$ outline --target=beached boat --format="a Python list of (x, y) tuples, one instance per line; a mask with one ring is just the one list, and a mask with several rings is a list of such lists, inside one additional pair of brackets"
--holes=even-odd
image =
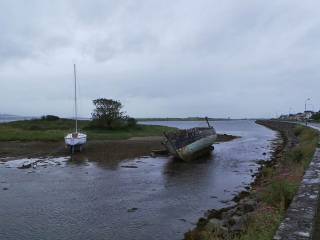
[(215, 129), (211, 126), (210, 126), (209, 122), (206, 117), (208, 127), (195, 128), (179, 130), (173, 132), (165, 133), (165, 140), (164, 144), (170, 154), (177, 158), (181, 159), (185, 161), (189, 161), (200, 157), (207, 153), (213, 149), (213, 144), (217, 137)]
[(77, 86), (76, 71), (76, 67), (74, 63), (74, 96), (75, 124), (75, 132), (67, 134), (64, 139), (65, 139), (65, 143), (72, 153), (75, 151), (81, 151), (83, 147), (83, 145), (85, 145), (87, 141), (87, 135), (78, 131), (78, 127), (77, 100)]

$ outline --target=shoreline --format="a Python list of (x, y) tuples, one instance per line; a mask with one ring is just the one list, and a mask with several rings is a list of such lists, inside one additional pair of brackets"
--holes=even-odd
[[(195, 229), (191, 230), (185, 234), (185, 240), (228, 239), (259, 239), (258, 234), (269, 237), (264, 239), (272, 239), (283, 215), (283, 213), (289, 205), (293, 197), (297, 187), (293, 187), (284, 202), (276, 201), (271, 205), (265, 198), (269, 197), (268, 194), (274, 195), (276, 190), (271, 188), (274, 183), (279, 184), (274, 180), (280, 178), (279, 183), (287, 178), (299, 178), (294, 180), (294, 184), (299, 183), (303, 175), (290, 175), (288, 170), (283, 167), (283, 162), (302, 141), (296, 134), (297, 125), (293, 123), (284, 123), (273, 121), (257, 121), (255, 122), (278, 133), (277, 137), (273, 142), (272, 151), (272, 155), (269, 161), (260, 162), (261, 166), (256, 174), (254, 175), (255, 179), (250, 185), (249, 190), (240, 192), (233, 200), (235, 204), (233, 206), (216, 210), (214, 209), (208, 211), (205, 217), (200, 218)], [(283, 208), (276, 204), (284, 204)], [(264, 229), (267, 224), (269, 229)]]
[[(98, 161), (119, 161), (125, 159), (151, 155), (152, 150), (164, 149), (162, 143), (164, 139), (162, 136), (148, 136), (144, 137), (134, 137), (124, 140), (89, 140), (82, 153), (76, 153), (76, 155), (91, 156), (89, 157), (95, 159)], [(20, 141), (0, 141), (0, 160), (5, 161), (12, 160), (20, 157), (25, 158), (59, 157), (68, 156), (71, 155), (63, 142), (29, 141), (30, 142)], [(224, 134), (219, 134), (216, 143), (231, 141), (240, 137)]]

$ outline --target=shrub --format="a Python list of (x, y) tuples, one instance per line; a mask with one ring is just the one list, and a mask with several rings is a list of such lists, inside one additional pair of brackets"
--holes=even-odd
[(289, 154), (289, 159), (295, 162), (300, 163), (302, 161), (304, 156), (303, 157), (303, 153), (300, 147), (297, 147), (293, 149)]
[(41, 117), (41, 120), (54, 121), (56, 121), (60, 119), (60, 117), (53, 115), (45, 115)]
[(274, 172), (274, 169), (271, 167), (263, 167), (262, 170), (262, 176), (266, 178), (268, 178), (272, 176), (273, 176)]
[(128, 127), (135, 127), (137, 124), (137, 122), (135, 118), (128, 117), (130, 118), (127, 119), (127, 123)]
[(320, 121), (320, 112), (316, 112), (318, 113), (313, 114), (311, 118), (316, 121)]
[(304, 128), (305, 127), (300, 126), (296, 126), (298, 127), (295, 127), (294, 131), (294, 135), (297, 136), (298, 136), (303, 132)]

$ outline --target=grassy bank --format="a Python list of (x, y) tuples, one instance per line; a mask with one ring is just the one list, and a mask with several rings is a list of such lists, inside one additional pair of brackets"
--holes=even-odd
[(284, 216), (285, 212), (292, 200), (298, 188), (306, 169), (311, 161), (318, 143), (318, 134), (315, 130), (302, 126), (292, 125), (292, 127), (283, 128), (279, 125), (265, 122), (261, 124), (281, 132), (285, 145), (282, 153), (278, 154), (275, 164), (264, 166), (262, 169), (262, 174), (257, 185), (252, 192), (258, 199), (260, 203), (259, 207), (252, 215), (248, 224), (247, 230), (238, 238), (242, 240), (271, 240)]
[[(61, 119), (54, 121), (42, 120), (38, 119), (36, 120), (28, 120), (5, 123), (0, 124), (0, 141), (61, 141), (66, 134), (74, 131), (74, 121), (69, 119)], [(82, 120), (78, 122), (79, 129), (83, 129), (84, 132), (87, 133), (89, 139), (94, 140), (128, 139), (132, 137), (158, 136), (162, 135), (163, 131), (170, 131), (174, 129), (169, 127), (162, 126), (142, 125), (138, 125), (135, 127), (116, 130), (107, 130), (89, 129), (89, 121)]]
[[(303, 126), (298, 126), (294, 124), (269, 121), (260, 121), (259, 123), (267, 127), (280, 132), (283, 142), (276, 147), (272, 162), (264, 165), (256, 179), (249, 194), (248, 198), (253, 199), (258, 204), (251, 213), (242, 213), (246, 215), (246, 220), (240, 232), (236, 232), (226, 231), (222, 234), (214, 230), (209, 232), (206, 230), (208, 225), (204, 225), (204, 227), (198, 227), (194, 230), (187, 233), (184, 239), (191, 240), (227, 239), (248, 240), (271, 240), (273, 237), (282, 219), (298, 188), (306, 169), (309, 165), (318, 144), (319, 137), (317, 131)], [(210, 218), (205, 221), (210, 221)]]

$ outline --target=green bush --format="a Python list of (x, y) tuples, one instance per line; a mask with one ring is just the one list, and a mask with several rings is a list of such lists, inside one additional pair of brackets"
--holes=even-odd
[(128, 117), (130, 118), (127, 119), (127, 123), (128, 127), (136, 127), (137, 126), (137, 122), (135, 118)]
[(41, 120), (52, 121), (56, 121), (60, 119), (60, 117), (53, 115), (45, 115), (41, 117)]
[(297, 147), (293, 149), (289, 154), (289, 159), (295, 162), (300, 163), (303, 159), (304, 155), (301, 148), (299, 147)]
[(267, 178), (271, 177), (274, 173), (274, 169), (271, 167), (263, 167), (262, 169), (262, 173), (263, 177)]
[(294, 131), (294, 135), (297, 136), (298, 136), (303, 132), (304, 128), (305, 127), (300, 126), (296, 126), (298, 127), (295, 127)]
[(316, 112), (318, 113), (313, 114), (311, 118), (316, 121), (320, 121), (320, 112)]

